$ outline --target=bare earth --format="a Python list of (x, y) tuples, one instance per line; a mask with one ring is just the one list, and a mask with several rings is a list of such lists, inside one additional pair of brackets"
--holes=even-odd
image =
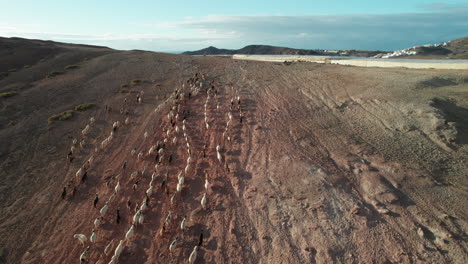
[[(88, 263), (109, 263), (119, 240), (124, 240), (124, 248), (116, 263), (186, 263), (202, 232), (203, 240), (195, 263), (468, 263), (468, 71), (452, 71), (364, 68), (308, 63), (279, 64), (263, 62), (238, 61), (219, 57), (196, 57), (136, 51), (117, 51), (87, 47), (66, 46), (52, 56), (38, 55), (30, 68), (21, 69), (0, 80), (0, 93), (16, 89), (18, 95), (0, 100), (0, 263), (79, 263), (80, 254), (90, 245)], [(166, 132), (171, 126), (168, 114), (174, 103), (174, 91), (181, 88), (186, 96), (190, 90), (187, 81), (197, 73), (206, 75), (201, 92), (180, 100), (179, 117), (188, 112), (186, 126), (192, 161), (182, 189), (171, 205), (171, 197), (176, 192), (177, 176), (185, 168), (188, 155), (180, 117), (176, 124), (180, 129), (177, 134), (173, 128), (169, 137)], [(141, 205), (155, 169), (156, 151), (148, 156), (148, 149), (168, 137), (161, 165), (157, 168), (148, 208), (144, 213), (144, 223), (135, 227), (135, 236), (125, 241), (125, 234), (131, 225), (136, 204)], [(113, 192), (119, 173), (121, 188), (98, 227), (96, 243), (89, 242), (94, 220)], [(96, 103), (90, 110), (76, 113), (71, 119), (48, 124), (47, 118), (82, 103)], [(97, 120), (71, 163), (66, 159), (74, 138), (78, 138), (92, 115)], [(91, 156), (95, 157), (85, 182), (75, 179), (75, 173)], [(49, 71), (76, 63), (79, 67), (52, 78), (44, 78)], [(121, 123), (106, 149), (95, 150), (110, 133), (115, 120)], [(211, 183), (205, 210), (199, 205), (204, 192), (205, 174)], [(207, 106), (210, 129), (205, 128), (204, 107), (211, 80), (214, 84)], [(241, 97), (240, 109), (245, 117), (241, 124), (236, 100), (231, 112), (231, 100), (237, 91)], [(73, 234), (84, 233), (89, 239), (83, 247)], [(121, 88), (121, 84), (136, 79), (143, 80), (138, 85)], [(234, 117), (223, 140), (229, 111)], [(121, 108), (129, 111), (129, 125), (123, 125), (126, 115), (119, 112)], [(130, 154), (133, 148), (145, 154), (140, 159)], [(179, 224), (187, 215), (187, 228), (182, 232)], [(104, 255), (104, 248), (114, 239), (109, 255)], [(172, 216), (164, 231), (160, 232), (170, 211)], [(177, 247), (169, 253), (169, 246), (177, 236)], [(136, 103), (136, 96), (144, 90), (142, 103)], [(218, 161), (216, 149), (219, 143), (222, 162)], [(96, 193), (100, 197), (96, 208), (92, 207)], [(116, 223), (116, 209), (120, 209), (121, 221)], [(60, 198), (65, 185), (68, 189), (65, 199)], [(71, 195), (72, 187), (76, 185), (76, 195)], [(202, 152), (205, 144), (207, 148), (205, 159)]]

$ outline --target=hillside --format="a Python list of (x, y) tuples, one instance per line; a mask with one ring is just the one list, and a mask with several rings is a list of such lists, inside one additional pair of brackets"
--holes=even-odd
[[(87, 250), (88, 263), (109, 263), (118, 244), (122, 240), (122, 250), (113, 263), (187, 263), (193, 249), (198, 245), (196, 263), (468, 263), (467, 235), (468, 111), (468, 75), (466, 71), (450, 71), (364, 68), (312, 63), (272, 63), (234, 60), (222, 57), (189, 56), (139, 51), (119, 51), (106, 48), (19, 39), (0, 39), (0, 46), (10, 48), (0, 56), (2, 72), (9, 72), (0, 81), (0, 246), (0, 263), (79, 263), (80, 255)], [(73, 234), (85, 234), (88, 240), (82, 245)], [(96, 236), (95, 243), (89, 241), (94, 229)], [(177, 238), (174, 248), (171, 252), (168, 247)], [(140, 222), (131, 230), (134, 218)], [(74, 109), (54, 119), (50, 117)], [(200, 205), (205, 193), (206, 205)]]
[(392, 58), (396, 58), (423, 59), (468, 59), (468, 37), (457, 39), (454, 40), (437, 44), (430, 44), (408, 48), (400, 50), (385, 54), (384, 53), (378, 54), (374, 57)]
[(187, 51), (182, 54), (189, 55), (226, 55), (241, 54), (274, 55), (320, 55), (335, 56), (340, 55), (351, 56), (355, 56), (368, 57), (373, 56), (382, 52), (383, 51), (370, 51), (348, 50), (335, 51), (319, 50), (296, 49), (284, 47), (280, 47), (265, 45), (250, 45), (239, 49), (234, 50), (224, 49), (219, 49), (215, 47), (211, 46), (207, 48), (196, 51)]

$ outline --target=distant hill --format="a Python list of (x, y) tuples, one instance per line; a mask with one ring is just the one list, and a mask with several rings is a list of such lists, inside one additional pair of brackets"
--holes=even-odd
[(387, 58), (401, 58), (424, 59), (468, 59), (468, 37), (464, 37), (450, 41), (436, 44), (428, 44), (420, 46), (416, 46), (400, 50), (395, 51), (388, 53), (384, 53), (378, 54), (374, 57)]
[(383, 51), (370, 51), (348, 50), (322, 50), (316, 49), (312, 50), (306, 49), (297, 49), (285, 47), (281, 47), (265, 45), (249, 45), (239, 49), (219, 49), (215, 47), (211, 46), (207, 48), (196, 51), (187, 51), (182, 54), (189, 55), (222, 55), (245, 54), (272, 55), (308, 55), (343, 56), (355, 56), (366, 57), (375, 56)]

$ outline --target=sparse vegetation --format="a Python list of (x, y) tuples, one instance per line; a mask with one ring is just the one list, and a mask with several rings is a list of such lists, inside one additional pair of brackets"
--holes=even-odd
[(6, 92), (0, 93), (0, 97), (2, 98), (6, 98), (11, 97), (18, 94), (16, 91), (8, 91), (10, 92)]
[(63, 72), (59, 71), (52, 71), (48, 73), (46, 77), (49, 78), (59, 75), (63, 74)]
[(9, 126), (13, 126), (17, 123), (15, 121), (9, 121)]
[(8, 72), (16, 72), (18, 70), (14, 68), (15, 69), (9, 69)]
[(133, 85), (137, 85), (143, 82), (144, 81), (137, 79), (133, 79), (135, 80), (131, 80), (130, 84)]
[(121, 86), (121, 88), (125, 88), (129, 86), (128, 84), (121, 84), (120, 88)]
[(78, 68), (78, 65), (69, 65), (65, 66), (65, 68), (66, 70)]
[(90, 103), (84, 103), (86, 104), (81, 104), (76, 106), (75, 109), (77, 111), (84, 111), (94, 106), (96, 104)]
[(63, 121), (69, 119), (73, 116), (74, 111), (72, 110), (68, 110), (58, 114), (54, 115), (48, 118), (48, 120), (49, 124), (54, 122), (55, 121)]
[(30, 65), (24, 65), (24, 68), (30, 68), (32, 66)]
[(119, 92), (122, 93), (129, 93), (131, 92), (127, 89), (120, 89)]

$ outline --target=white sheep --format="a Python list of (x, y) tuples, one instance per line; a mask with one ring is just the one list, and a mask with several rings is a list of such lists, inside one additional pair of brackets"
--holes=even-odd
[(216, 146), (216, 151), (219, 152), (221, 148), (221, 146), (219, 145)]
[(197, 254), (198, 246), (195, 246), (189, 257), (189, 263), (192, 264), (194, 263), (197, 257)]
[(140, 159), (143, 155), (143, 152), (139, 152), (137, 156), (137, 159), (140, 160)]
[(118, 193), (121, 188), (120, 183), (120, 181), (118, 181), (114, 189), (116, 194), (117, 193)]
[(185, 174), (187, 174), (190, 168), (190, 164), (187, 164), (184, 171), (185, 171)]
[(205, 179), (205, 185), (204, 186), (206, 191), (208, 191), (211, 185), (210, 184), (208, 180), (209, 179)]
[(79, 180), (81, 180), (82, 175), (83, 177), (84, 171), (81, 167), (76, 173), (76, 178)]
[(101, 216), (104, 216), (108, 210), (108, 206), (109, 208), (107, 201), (104, 206), (100, 209), (100, 212)]
[(139, 222), (139, 218), (141, 214), (141, 210), (138, 210), (135, 214), (132, 219), (133, 219), (133, 224), (137, 224)]
[(169, 251), (171, 252), (176, 248), (177, 242), (178, 237), (176, 237), (170, 245), (169, 247)]
[(176, 188), (177, 192), (180, 192), (183, 186), (182, 184), (178, 183)]
[(131, 238), (132, 236), (133, 238), (135, 226), (133, 223), (132, 225), (128, 231), (127, 232), (125, 236), (126, 241), (127, 240), (130, 240)]
[(98, 217), (94, 220), (94, 225), (96, 229), (98, 228), (102, 219), (102, 217), (100, 216)]
[(114, 191), (111, 196), (109, 198), (107, 202), (110, 203), (115, 199), (116, 195), (116, 194)]
[(172, 218), (172, 211), (169, 211), (169, 212), (165, 220), (165, 225), (169, 225), (170, 222)]
[(88, 256), (88, 252), (90, 248), (90, 246), (88, 246), (85, 250), (80, 256), (80, 263), (86, 262), (87, 256)]
[(186, 226), (186, 216), (184, 216), (183, 220), (181, 222), (180, 226), (181, 230), (184, 230)]
[(109, 244), (105, 247), (104, 252), (104, 253), (107, 257), (109, 253), (111, 248), (114, 241), (114, 239), (112, 239)]
[(177, 194), (177, 192), (175, 192), (172, 196), (170, 201), (171, 203), (171, 205), (173, 205), (175, 201)]
[(191, 163), (192, 159), (190, 155), (187, 159), (187, 164)]
[(133, 179), (137, 176), (138, 172), (136, 171), (131, 174), (131, 179)]
[(94, 124), (95, 120), (95, 119), (96, 118), (92, 117), (89, 119), (90, 123), (90, 124)]
[(73, 138), (72, 143), (72, 145), (77, 145), (78, 141), (76, 138)]
[(77, 148), (73, 145), (70, 149), (70, 151), (73, 155), (75, 153), (76, 149)]
[(129, 123), (129, 117), (127, 117), (124, 122), (125, 125), (128, 125)]
[(175, 136), (172, 141), (173, 144), (176, 144), (177, 140), (177, 137)]
[(124, 240), (120, 240), (120, 241), (114, 252), (114, 254), (113, 259), (114, 257), (118, 258), (118, 255), (119, 257), (123, 249), (123, 246)]
[(182, 185), (184, 184), (184, 181), (185, 177), (183, 176), (179, 178), (179, 182), (178, 183)]
[(148, 132), (145, 131), (144, 136), (145, 140), (148, 136)]
[(132, 149), (131, 154), (131, 156), (134, 156), (136, 153), (136, 149)]
[(148, 197), (150, 197), (152, 193), (153, 189), (153, 188), (151, 185), (146, 191), (147, 198)]
[(140, 225), (143, 224), (144, 220), (144, 216), (142, 212), (139, 217), (138, 222)]
[(205, 208), (207, 200), (206, 195), (206, 194), (205, 192), (201, 200), (201, 205), (204, 210)]
[(84, 243), (88, 240), (87, 239), (86, 235), (82, 234), (74, 234), (73, 237), (79, 240), (84, 247)]
[(90, 236), (90, 241), (91, 243), (95, 243), (96, 241), (96, 233), (94, 229), (93, 228), (92, 233)]
[(221, 164), (222, 162), (222, 157), (220, 153), (221, 152), (217, 152), (217, 159), (218, 159)]
[(151, 155), (155, 148), (154, 144), (149, 150), (148, 153), (148, 155)]

